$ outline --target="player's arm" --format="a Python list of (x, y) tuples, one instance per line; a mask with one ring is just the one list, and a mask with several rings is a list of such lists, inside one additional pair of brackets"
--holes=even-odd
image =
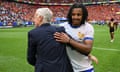
[(73, 46), (76, 50), (85, 55), (87, 55), (91, 52), (93, 44), (93, 40), (89, 39), (85, 39), (84, 42), (85, 43), (80, 43), (71, 38), (66, 34), (64, 33), (59, 33), (57, 31), (54, 35), (54, 37), (57, 39), (55, 40), (63, 43), (67, 43)]
[(80, 43), (72, 39), (69, 40), (71, 41), (67, 42), (71, 45), (77, 50), (81, 53), (87, 55), (91, 52), (93, 44), (93, 40), (90, 39), (84, 40), (84, 43)]
[(109, 27), (110, 27), (110, 22), (106, 25)]
[(115, 22), (115, 30), (117, 30), (118, 26), (118, 22)]

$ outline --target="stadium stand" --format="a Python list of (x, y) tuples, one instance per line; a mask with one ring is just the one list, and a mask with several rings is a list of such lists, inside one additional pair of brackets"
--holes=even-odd
[[(88, 3), (88, 0), (58, 0), (60, 1), (56, 0), (10, 0), (12, 1), (3, 0), (3, 1), (1, 0), (0, 3), (0, 26), (11, 26), (15, 27), (20, 26), (28, 26), (33, 25), (32, 18), (36, 8), (41, 7), (47, 7), (51, 9), (54, 13), (54, 17), (52, 21), (54, 21), (51, 23), (59, 24), (61, 22), (66, 21), (66, 16), (69, 9), (69, 7), (71, 4), (71, 3), (75, 2), (79, 2), (81, 1), (85, 3), (87, 2), (86, 6), (88, 10), (89, 14), (88, 19), (89, 20), (92, 22), (96, 22), (101, 24), (102, 22), (102, 24), (108, 20), (112, 17), (113, 17), (117, 20), (120, 20), (120, 3), (116, 2), (110, 3), (111, 1), (116, 1), (114, 0), (109, 0), (110, 2), (108, 3), (104, 3), (105, 0), (97, 0), (99, 2), (94, 4), (94, 2), (96, 2), (96, 0), (90, 0), (89, 1)], [(99, 1), (103, 1), (104, 2), (103, 3), (101, 2)], [(91, 4), (92, 2), (93, 4)], [(99, 3), (101, 4), (98, 4)]]

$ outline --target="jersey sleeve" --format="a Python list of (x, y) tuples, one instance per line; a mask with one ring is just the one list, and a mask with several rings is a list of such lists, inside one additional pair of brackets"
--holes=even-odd
[(94, 29), (92, 25), (89, 25), (86, 30), (86, 34), (84, 39), (94, 39)]

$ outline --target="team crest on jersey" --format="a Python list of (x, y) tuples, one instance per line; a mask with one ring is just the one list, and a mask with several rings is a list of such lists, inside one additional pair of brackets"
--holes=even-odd
[(79, 39), (83, 39), (84, 38), (84, 34), (80, 32), (78, 32), (78, 35)]

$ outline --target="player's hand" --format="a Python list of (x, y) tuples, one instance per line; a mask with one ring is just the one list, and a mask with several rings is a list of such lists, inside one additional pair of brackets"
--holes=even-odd
[(95, 56), (91, 55), (88, 57), (94, 62), (97, 64), (98, 64), (98, 60)]
[(70, 38), (67, 34), (62, 32), (60, 33), (61, 32), (56, 32), (55, 34), (54, 32), (54, 37), (56, 40), (56, 41), (64, 43), (69, 43)]

